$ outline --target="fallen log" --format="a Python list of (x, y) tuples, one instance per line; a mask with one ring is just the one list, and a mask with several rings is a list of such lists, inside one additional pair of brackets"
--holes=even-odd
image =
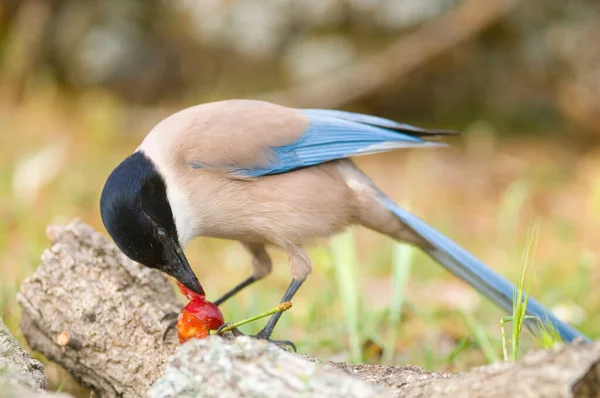
[(527, 355), (520, 361), (484, 366), (459, 374), (444, 374), (428, 372), (420, 368), (411, 366), (355, 365), (345, 363), (323, 362), (313, 358), (302, 358), (268, 343), (244, 337), (233, 340), (212, 337), (206, 340), (195, 340), (179, 348), (161, 378), (152, 386), (149, 396), (153, 398), (167, 398), (179, 396), (194, 397), (294, 397), (314, 396), (319, 397), (380, 397), (384, 396), (410, 398), (503, 397), (599, 397), (600, 390), (600, 344), (577, 343), (570, 345), (561, 345), (551, 350), (538, 350)]
[(47, 382), (46, 377), (43, 371), (44, 367), (38, 360), (32, 359), (30, 355), (20, 346), (10, 333), (0, 317), (0, 396), (4, 398), (66, 398), (66, 395), (49, 393), (45, 391)]
[(24, 281), (17, 298), (22, 310), (21, 329), (31, 348), (40, 352), (69, 371), (79, 382), (105, 396), (143, 396), (159, 375), (163, 366), (176, 347), (175, 335), (164, 344), (161, 339), (166, 325), (160, 321), (165, 314), (180, 310), (181, 306), (166, 279), (160, 272), (139, 265), (129, 260), (107, 239), (82, 222), (75, 222), (65, 227), (51, 227), (46, 231), (53, 245), (42, 254), (41, 264), (33, 275)]
[(182, 309), (173, 290), (161, 273), (130, 261), (107, 239), (82, 222), (76, 221), (66, 226), (49, 227), (48, 235), (53, 244), (43, 254), (41, 264), (33, 275), (23, 282), (18, 297), (22, 310), (21, 327), (29, 345), (68, 370), (80, 382), (104, 397), (148, 397), (161, 398), (180, 396), (218, 397), (261, 396), (270, 397), (319, 396), (344, 397), (365, 396), (442, 397), (468, 396), (473, 397), (595, 397), (600, 393), (600, 344), (577, 343), (531, 353), (518, 362), (490, 365), (459, 374), (432, 373), (413, 366), (352, 365), (343, 363), (323, 362), (313, 358), (287, 352), (269, 343), (249, 338), (228, 339), (215, 336), (205, 340), (194, 340), (179, 346), (174, 332), (161, 339), (167, 323), (161, 321), (164, 315)]

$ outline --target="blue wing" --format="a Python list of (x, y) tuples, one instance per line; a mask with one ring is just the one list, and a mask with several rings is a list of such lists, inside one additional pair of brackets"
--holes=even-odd
[(271, 148), (275, 156), (268, 166), (259, 168), (247, 169), (237, 169), (233, 172), (250, 177), (256, 177), (266, 175), (283, 173), (296, 169), (315, 165), (338, 159), (389, 151), (400, 148), (435, 146), (442, 146), (446, 144), (424, 140), (419, 136), (449, 134), (453, 132), (441, 130), (428, 130), (405, 124), (398, 123), (382, 118), (347, 112), (331, 110), (302, 110), (301, 112), (311, 120), (309, 126), (300, 139), (290, 144)]
[(307, 109), (302, 112), (308, 115), (314, 117), (320, 116), (339, 119), (348, 121), (382, 128), (405, 133), (415, 136), (450, 135), (457, 134), (457, 132), (451, 130), (425, 129), (407, 124), (397, 122), (387, 119), (379, 117), (337, 110), (311, 109)]

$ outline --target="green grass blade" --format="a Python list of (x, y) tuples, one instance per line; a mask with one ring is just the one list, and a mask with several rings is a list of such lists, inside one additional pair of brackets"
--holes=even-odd
[(359, 330), (359, 291), (357, 277), (358, 272), (357, 267), (355, 244), (354, 234), (352, 228), (344, 232), (331, 239), (330, 245), (341, 304), (344, 314), (347, 331), (348, 331), (351, 355), (352, 361), (356, 363), (362, 362), (361, 336)]
[(500, 323), (501, 331), (502, 348), (503, 356), (504, 361), (508, 361), (507, 343), (505, 333), (505, 329), (504, 327), (505, 323), (514, 321), (512, 316), (508, 316), (501, 319)]
[(460, 312), (466, 324), (470, 330), (473, 336), (476, 343), (480, 347), (484, 354), (488, 363), (495, 363), (501, 361), (489, 338), (486, 332), (482, 326), (469, 314), (465, 312)]
[(513, 239), (517, 236), (519, 217), (517, 216), (521, 211), (531, 195), (531, 190), (529, 182), (525, 179), (517, 180), (510, 184), (504, 192), (503, 196), (500, 201), (497, 218), (497, 233), (504, 243), (514, 243)]
[(63, 378), (58, 386), (56, 390), (56, 393), (62, 393), (66, 385), (67, 380), (65, 379), (67, 378)]
[(392, 363), (395, 353), (398, 326), (401, 320), (402, 309), (406, 295), (406, 287), (410, 276), (414, 250), (409, 244), (395, 243), (394, 245), (392, 261), (392, 298), (389, 306), (388, 323), (389, 335), (385, 347), (383, 359), (383, 363)]
[(521, 335), (524, 322), (526, 318), (526, 310), (530, 294), (530, 290), (535, 272), (535, 266), (529, 276), (529, 279), (526, 283), (527, 271), (531, 263), (536, 251), (539, 232), (539, 219), (537, 219), (533, 227), (530, 229), (523, 257), (523, 264), (520, 278), (518, 282), (518, 286), (515, 292), (513, 303), (512, 353), (512, 360), (516, 362), (518, 355)]
[(457, 357), (461, 353), (470, 347), (472, 343), (470, 338), (466, 337), (462, 339), (459, 342), (452, 351), (446, 358), (445, 360), (445, 364), (448, 365), (452, 364)]
[(533, 334), (536, 340), (542, 347), (547, 349), (552, 347), (557, 344), (563, 342), (561, 335), (558, 331), (550, 321), (549, 319), (542, 321), (538, 319), (538, 326), (533, 330)]

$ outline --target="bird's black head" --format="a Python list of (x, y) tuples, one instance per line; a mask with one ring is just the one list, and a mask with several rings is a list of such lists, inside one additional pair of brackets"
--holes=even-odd
[(123, 161), (109, 176), (103, 190), (100, 203), (102, 220), (108, 232), (122, 252), (135, 261), (152, 268), (156, 268), (174, 277), (190, 289), (200, 294), (205, 293), (192, 270), (181, 248), (173, 215), (168, 199), (165, 181), (159, 173), (151, 160), (141, 152), (136, 152)]

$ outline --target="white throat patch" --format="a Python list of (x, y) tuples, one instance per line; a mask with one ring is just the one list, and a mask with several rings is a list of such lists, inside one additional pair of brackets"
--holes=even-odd
[(158, 145), (155, 140), (145, 140), (137, 150), (142, 152), (151, 159), (158, 171), (165, 181), (167, 197), (174, 219), (179, 241), (183, 248), (188, 241), (195, 237), (192, 212), (192, 208), (190, 205), (189, 197), (184, 190), (177, 182), (178, 180), (174, 174), (173, 168), (169, 166), (168, 162), (164, 153), (165, 148)]
[(169, 179), (166, 175), (164, 176), (167, 188), (167, 195), (173, 215), (180, 243), (183, 248), (195, 235), (194, 230), (192, 211), (189, 202), (189, 198), (181, 188), (177, 185), (173, 179)]

